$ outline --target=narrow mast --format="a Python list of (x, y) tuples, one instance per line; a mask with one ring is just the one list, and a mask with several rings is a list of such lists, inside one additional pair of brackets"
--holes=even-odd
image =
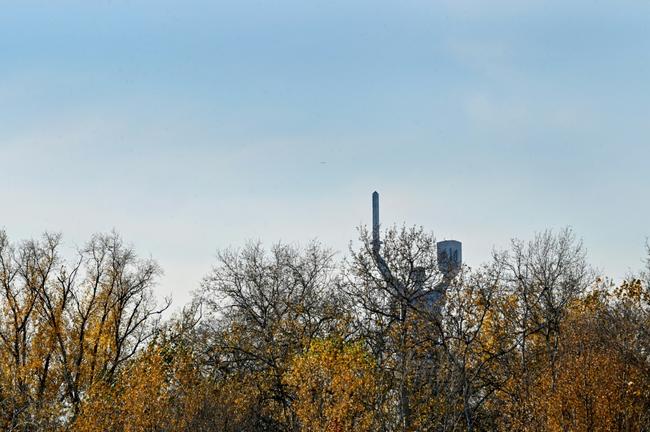
[(379, 252), (380, 247), (379, 230), (379, 195), (376, 190), (372, 195), (372, 242), (373, 250), (375, 253)]

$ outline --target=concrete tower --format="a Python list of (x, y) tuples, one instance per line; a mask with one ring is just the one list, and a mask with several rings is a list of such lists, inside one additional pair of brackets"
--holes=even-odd
[[(455, 240), (446, 240), (437, 242), (437, 261), (438, 267), (443, 276), (443, 280), (435, 286), (433, 290), (427, 295), (425, 300), (435, 310), (441, 308), (441, 300), (452, 278), (457, 275), (462, 265), (462, 242)], [(404, 288), (397, 279), (394, 278), (387, 264), (381, 255), (381, 249), (379, 213), (379, 194), (375, 191), (372, 195), (372, 254), (377, 267), (385, 281), (397, 292), (403, 292)], [(411, 280), (422, 289), (427, 278), (424, 267), (415, 267), (411, 275)]]
[(437, 242), (437, 256), (438, 266), (441, 272), (447, 277), (453, 277), (459, 271), (462, 264), (462, 242), (455, 240), (446, 240), (444, 241)]

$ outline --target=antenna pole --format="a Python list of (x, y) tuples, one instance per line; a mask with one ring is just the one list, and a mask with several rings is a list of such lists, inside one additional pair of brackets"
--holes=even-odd
[(380, 248), (379, 227), (379, 194), (375, 191), (372, 195), (372, 235), (373, 251), (378, 252)]

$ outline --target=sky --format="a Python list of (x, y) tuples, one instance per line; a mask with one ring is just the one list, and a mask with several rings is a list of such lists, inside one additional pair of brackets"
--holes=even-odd
[(380, 191), (382, 224), (422, 225), (439, 239), (461, 239), (464, 261), (474, 267), (489, 259), (492, 250), (506, 248), (511, 238), (531, 239), (535, 232), (569, 226), (583, 239), (591, 264), (615, 279), (641, 268), (646, 236), (650, 236), (650, 1), (427, 0), (127, 1), (0, 1), (0, 225), (14, 241), (35, 237), (45, 231), (62, 232), (68, 249), (83, 245), (93, 233), (117, 230), (142, 257), (154, 257), (165, 271), (156, 289), (159, 296), (171, 295), (176, 308), (186, 303), (214, 263), (216, 251), (258, 239), (266, 243), (320, 241), (345, 255), (359, 225), (371, 223), (371, 191)]

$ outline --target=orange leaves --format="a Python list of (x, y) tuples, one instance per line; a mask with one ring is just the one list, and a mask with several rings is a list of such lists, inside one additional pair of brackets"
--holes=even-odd
[(105, 431), (118, 430), (128, 432), (134, 432), (154, 430), (170, 421), (165, 415), (169, 407), (170, 397), (168, 391), (168, 384), (163, 367), (162, 359), (158, 350), (146, 353), (121, 373), (114, 385), (101, 381), (94, 386), (75, 423), (75, 429), (85, 432)]
[(566, 430), (585, 431), (602, 430), (619, 430), (623, 425), (626, 430), (639, 428), (639, 420), (646, 409), (639, 402), (637, 396), (644, 392), (647, 394), (648, 383), (641, 370), (626, 360), (624, 352), (617, 348), (615, 343), (609, 343), (601, 333), (604, 328), (600, 320), (607, 317), (597, 315), (587, 309), (584, 313), (576, 312), (568, 318), (559, 361), (558, 373), (554, 390), (550, 389), (544, 397), (548, 400), (546, 405), (549, 430)]
[(183, 353), (168, 356), (162, 348), (152, 345), (138, 356), (128, 367), (121, 371), (114, 384), (110, 384), (104, 381), (99, 381), (88, 394), (81, 411), (74, 424), (74, 429), (83, 432), (115, 431), (138, 432), (161, 430), (182, 430), (199, 408), (204, 395), (203, 384), (190, 357)]
[[(633, 347), (627, 345), (631, 329), (627, 318), (622, 318), (616, 314), (617, 309), (625, 306), (612, 301), (606, 291), (596, 290), (572, 302), (560, 328), (559, 347), (551, 365), (545, 359), (542, 351), (531, 350), (526, 363), (513, 370), (514, 374), (498, 396), (506, 403), (500, 407), (505, 415), (501, 422), (502, 428), (514, 428), (520, 430), (569, 431), (622, 431), (643, 430), (648, 421), (648, 403), (650, 395), (650, 382), (648, 378), (648, 364), (635, 358)], [(616, 296), (626, 302), (632, 298), (637, 298), (638, 292), (634, 286), (623, 286), (617, 290)], [(544, 338), (533, 343), (544, 344)]]
[(622, 285), (615, 290), (615, 296), (622, 300), (627, 300), (637, 304), (646, 304), (650, 303), (650, 292), (648, 287), (645, 287), (641, 281), (637, 279), (633, 279), (624, 282)]
[[(305, 251), (279, 245), (267, 256), (258, 245), (224, 255), (204, 287), (206, 320), (198, 322), (199, 307), (160, 327), (150, 288), (158, 267), (147, 260), (139, 260), (114, 236), (97, 236), (87, 247), (77, 269), (43, 277), (42, 267), (57, 260), (54, 237), (39, 243), (26, 243), (20, 255), (10, 251), (0, 232), (0, 429), (136, 432), (145, 431), (292, 432), (474, 430), (539, 431), (646, 431), (650, 422), (650, 296), (645, 283), (633, 280), (616, 289), (601, 280), (585, 289), (581, 257), (567, 260), (559, 243), (547, 236), (539, 240), (540, 250), (520, 251), (520, 259), (474, 270), (467, 269), (440, 288), (434, 273), (425, 288), (412, 286), (409, 297), (390, 289), (371, 267), (345, 270), (353, 276), (343, 282), (331, 271), (334, 265), (328, 252), (315, 246)], [(394, 236), (395, 256), (409, 257), (416, 231), (403, 238)], [(414, 262), (406, 259), (394, 264), (396, 277), (408, 282)], [(372, 267), (372, 259), (359, 254), (355, 265)], [(545, 252), (549, 243), (562, 257), (559, 268), (553, 254)], [(426, 291), (441, 294), (433, 306)]]
[(291, 368), (283, 380), (294, 389), (296, 396), (294, 408), (303, 430), (313, 432), (342, 431), (366, 431), (373, 430), (373, 413), (376, 395), (378, 389), (374, 363), (360, 343), (346, 343), (336, 339), (315, 340), (305, 353), (296, 357), (292, 363)]

